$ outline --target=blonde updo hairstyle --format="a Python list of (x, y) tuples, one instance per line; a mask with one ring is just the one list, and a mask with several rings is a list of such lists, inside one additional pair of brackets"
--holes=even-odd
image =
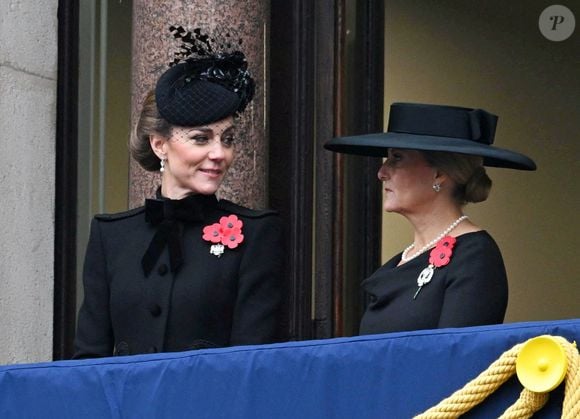
[(152, 89), (146, 96), (142, 106), (142, 110), (133, 135), (130, 142), (130, 152), (132, 157), (147, 171), (158, 171), (160, 168), (160, 160), (151, 148), (150, 141), (150, 136), (155, 134), (167, 138), (171, 136), (172, 125), (159, 115), (156, 103), (155, 93)]
[(483, 158), (479, 156), (475, 156), (456, 153), (444, 152), (425, 151), (423, 153), (428, 163), (446, 174), (455, 182), (455, 189), (452, 194), (454, 198), (461, 206), (470, 203), (484, 202), (488, 197), (493, 183), (489, 178), (483, 165)]

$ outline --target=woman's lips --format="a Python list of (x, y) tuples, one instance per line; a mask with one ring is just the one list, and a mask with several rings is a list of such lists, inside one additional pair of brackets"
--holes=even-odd
[(213, 169), (203, 168), (199, 170), (210, 177), (219, 177), (224, 172), (220, 169)]

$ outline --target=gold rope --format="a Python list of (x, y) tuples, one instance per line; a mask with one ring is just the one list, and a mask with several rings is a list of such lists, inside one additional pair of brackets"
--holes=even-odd
[[(457, 418), (478, 404), (497, 389), (515, 373), (517, 357), (524, 343), (520, 343), (505, 352), (484, 371), (478, 376), (463, 387), (435, 406), (416, 416), (415, 419), (450, 419)], [(580, 356), (575, 345), (558, 336), (553, 336), (564, 349), (568, 360), (568, 367), (565, 379), (566, 383), (563, 406), (562, 419), (576, 419), (580, 417)], [(524, 389), (516, 403), (505, 411), (500, 419), (528, 418), (545, 405), (548, 399), (548, 393), (537, 393)]]
[(537, 411), (541, 409), (547, 402), (549, 398), (549, 393), (537, 393), (524, 388), (517, 401), (500, 416), (500, 419), (510, 419), (529, 418)]
[(565, 391), (563, 404), (562, 419), (575, 419), (580, 418), (580, 355), (575, 344), (571, 344), (565, 339), (558, 336), (557, 338), (560, 342), (566, 352), (568, 362)]

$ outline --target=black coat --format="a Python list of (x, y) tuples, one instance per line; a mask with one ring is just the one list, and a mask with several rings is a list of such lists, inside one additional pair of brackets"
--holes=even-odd
[(369, 297), (369, 303), (361, 320), (360, 334), (371, 334), (442, 328), (475, 326), (502, 323), (508, 302), (508, 281), (501, 252), (494, 239), (484, 230), (458, 235), (449, 264), (435, 269), (431, 279), (418, 293), (417, 277), (429, 265), (430, 252), (426, 252), (400, 266), (402, 253), (396, 255), (370, 276), (362, 282), (362, 287)]
[[(284, 253), (280, 218), (272, 211), (254, 211), (223, 200), (214, 200), (212, 205), (204, 205), (201, 222), (180, 222), (183, 263), (176, 273), (172, 273), (168, 248), (166, 245), (148, 276), (144, 273), (142, 259), (159, 227), (147, 222), (144, 207), (113, 215), (96, 215), (92, 222), (90, 237), (86, 253), (83, 277), (85, 297), (79, 313), (77, 334), (75, 340), (75, 358), (176, 351), (209, 347), (267, 343), (275, 341), (279, 332), (283, 289)], [(210, 254), (211, 243), (202, 239), (204, 226), (219, 222), (220, 217), (235, 214), (243, 223), (244, 241), (235, 249), (226, 248), (220, 257)]]

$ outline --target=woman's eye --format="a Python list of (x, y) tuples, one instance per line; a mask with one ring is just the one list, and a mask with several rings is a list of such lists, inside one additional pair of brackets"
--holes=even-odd
[(403, 155), (398, 153), (393, 153), (388, 155), (386, 162), (388, 166), (393, 167), (399, 163), (403, 158)]
[(205, 144), (209, 141), (209, 137), (204, 135), (196, 135), (191, 137), (190, 136), (190, 141), (191, 141), (197, 144)]
[(222, 142), (224, 145), (224, 146), (228, 147), (232, 146), (235, 142), (235, 137), (232, 135), (230, 135), (223, 138), (222, 137)]

